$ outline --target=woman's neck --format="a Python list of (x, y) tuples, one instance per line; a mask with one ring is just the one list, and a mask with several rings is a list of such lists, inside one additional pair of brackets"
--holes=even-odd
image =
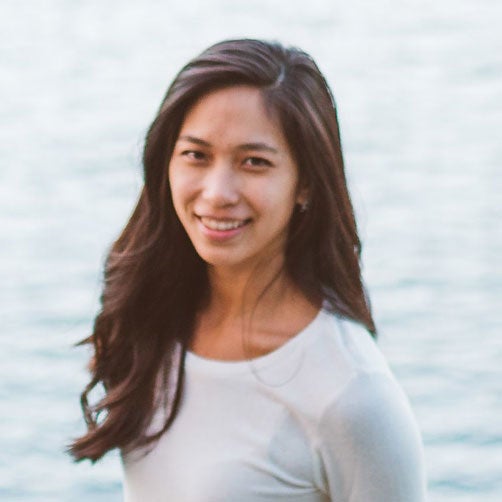
[(191, 346), (194, 352), (209, 358), (237, 360), (261, 355), (275, 349), (306, 326), (316, 315), (319, 307), (310, 302), (288, 276), (281, 262), (276, 262), (275, 267), (269, 266), (265, 269), (248, 271), (248, 273), (209, 268), (210, 294), (206, 307), (199, 313)]
[(210, 267), (208, 271), (210, 296), (207, 310), (217, 313), (219, 312), (227, 318), (239, 318), (247, 315), (251, 312), (255, 312), (260, 303), (267, 305), (266, 310), (269, 311), (284, 301), (292, 289), (296, 289), (284, 270), (284, 259), (276, 259), (265, 267), (240, 270)]

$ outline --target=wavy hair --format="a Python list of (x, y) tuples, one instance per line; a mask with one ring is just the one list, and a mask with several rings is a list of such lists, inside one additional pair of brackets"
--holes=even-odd
[[(113, 448), (125, 450), (154, 443), (170, 426), (178, 413), (183, 389), (184, 355), (194, 328), (195, 317), (207, 297), (209, 286), (206, 265), (197, 254), (175, 212), (170, 192), (168, 166), (183, 120), (191, 106), (206, 93), (220, 88), (243, 84), (260, 88), (266, 107), (278, 118), (299, 169), (300, 183), (309, 189), (309, 209), (303, 212), (296, 209), (291, 219), (285, 255), (285, 270), (310, 301), (316, 303), (323, 302), (332, 312), (362, 324), (376, 338), (376, 331), (368, 298), (361, 278), (360, 261), (361, 247), (352, 205), (347, 188), (336, 109), (333, 97), (327, 82), (311, 57), (301, 50), (258, 40), (245, 39), (226, 41), (213, 45), (186, 65), (174, 79), (146, 136), (143, 158), (144, 182), (136, 207), (118, 239), (113, 244), (105, 262), (101, 308), (95, 319), (92, 334), (81, 343), (93, 344), (94, 353), (90, 364), (91, 380), (82, 393), (81, 403), (88, 431), (70, 445), (69, 450), (76, 460), (88, 459), (96, 461)], [(156, 433), (149, 432), (153, 417), (159, 405), (159, 396), (169, 396), (163, 423)], [(89, 394), (96, 386), (104, 388), (104, 397), (95, 404), (89, 404)]]

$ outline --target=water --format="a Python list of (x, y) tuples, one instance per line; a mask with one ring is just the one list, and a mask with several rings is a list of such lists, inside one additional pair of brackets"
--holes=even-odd
[(502, 270), (498, 262), (502, 250), (501, 209), (502, 38), (499, 27), (502, 4), (493, 0), (346, 2), (311, 0), (307, 2), (251, 1), (238, 5), (229, 1), (86, 1), (56, 0), (43, 2), (4, 0), (0, 7), (0, 227), (1, 319), (0, 384), (0, 499), (38, 501), (121, 500), (120, 463), (114, 454), (96, 467), (73, 464), (64, 453), (65, 443), (83, 431), (77, 396), (86, 381), (86, 349), (71, 349), (71, 345), (88, 334), (100, 291), (100, 270), (107, 247), (117, 235), (135, 201), (141, 182), (139, 161), (143, 135), (170, 80), (181, 64), (211, 43), (224, 38), (246, 36), (274, 38), (303, 47), (314, 56), (330, 81), (337, 99), (349, 177), (364, 246), (364, 268), (381, 334), (380, 345), (410, 398), (424, 436), (431, 501), (502, 501), (502, 379), (500, 374)]

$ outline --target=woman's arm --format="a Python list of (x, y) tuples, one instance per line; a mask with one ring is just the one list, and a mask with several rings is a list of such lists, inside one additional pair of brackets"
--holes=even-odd
[(332, 404), (328, 406), (319, 424), (319, 439), (324, 482), (333, 500), (344, 502), (423, 502), (427, 500), (425, 471), (422, 439), (407, 398), (391, 374), (363, 372), (355, 374)]

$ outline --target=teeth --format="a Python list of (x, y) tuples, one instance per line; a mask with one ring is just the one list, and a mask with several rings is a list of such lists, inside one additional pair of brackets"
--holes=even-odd
[(210, 218), (206, 217), (201, 217), (200, 219), (205, 226), (211, 229), (221, 231), (225, 231), (235, 229), (244, 225), (246, 221), (244, 220), (227, 220), (223, 221)]

